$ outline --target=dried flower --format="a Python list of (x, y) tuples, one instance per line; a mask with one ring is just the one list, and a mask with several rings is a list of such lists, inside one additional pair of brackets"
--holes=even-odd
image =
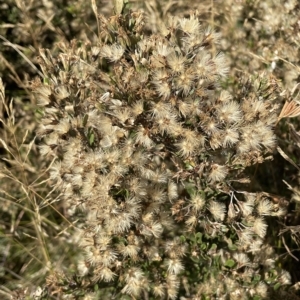
[(211, 201), (209, 206), (209, 210), (213, 216), (216, 221), (223, 221), (225, 217), (225, 213), (226, 209), (225, 205), (222, 203), (220, 203), (215, 201)]

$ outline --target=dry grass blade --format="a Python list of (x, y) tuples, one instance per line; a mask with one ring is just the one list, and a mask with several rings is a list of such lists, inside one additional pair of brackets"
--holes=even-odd
[(278, 146), (277, 149), (281, 156), (295, 167), (300, 171), (300, 168), (295, 164), (293, 160), (286, 155), (282, 149)]
[(289, 102), (287, 101), (284, 105), (281, 111), (279, 117), (278, 115), (277, 123), (283, 118), (290, 118), (295, 117), (300, 115), (300, 105), (296, 102), (293, 100)]
[(0, 138), (0, 142), (6, 151), (8, 152), (14, 157), (13, 153), (11, 152), (8, 146), (5, 141)]
[(291, 137), (299, 148), (300, 148), (300, 136), (299, 132), (297, 132), (292, 124), (289, 124), (290, 133)]
[(3, 101), (4, 103), (5, 97), (5, 89), (3, 83), (2, 78), (0, 78), (0, 91), (1, 101)]
[(91, 3), (92, 9), (95, 15), (97, 21), (98, 35), (99, 37), (100, 35), (101, 30), (100, 26), (98, 14), (98, 10), (97, 7), (96, 2), (95, 0), (91, 0)]
[(3, 41), (5, 41), (7, 45), (11, 47), (26, 61), (37, 73), (42, 78), (44, 78), (44, 76), (32, 62), (18, 49), (17, 45), (15, 45), (9, 41), (4, 37), (1, 34), (0, 37)]

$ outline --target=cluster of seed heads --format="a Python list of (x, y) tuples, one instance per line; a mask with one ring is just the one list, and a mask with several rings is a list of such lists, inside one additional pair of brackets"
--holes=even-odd
[(168, 35), (149, 34), (145, 28), (143, 15), (137, 11), (109, 18), (99, 17), (100, 31), (96, 41), (83, 43), (59, 44), (60, 52), (55, 58), (46, 50), (40, 51), (40, 62), (45, 78), (44, 83), (37, 81), (32, 84), (44, 114), (38, 134), (43, 138), (42, 154), (57, 158), (51, 168), (51, 179), (61, 192), (61, 196), (71, 216), (81, 211), (82, 223), (78, 225), (80, 232), (80, 243), (85, 255), (78, 268), (82, 276), (91, 276), (94, 282), (119, 282), (123, 293), (136, 297), (150, 293), (157, 297), (176, 298), (181, 285), (180, 278), (193, 258), (199, 258), (202, 252), (190, 244), (182, 235), (200, 232), (210, 237), (225, 236), (231, 232), (236, 234), (238, 251), (233, 258), (238, 265), (243, 258), (248, 266), (255, 268), (258, 264), (248, 262), (247, 255), (241, 251), (256, 253), (260, 250), (267, 226), (263, 216), (270, 215), (279, 216), (285, 212), (264, 195), (236, 191), (233, 187), (235, 182), (246, 182), (241, 173), (246, 166), (264, 161), (265, 156), (275, 145), (273, 127), (276, 121), (276, 110), (272, 104), (272, 93), (276, 88), (276, 82), (259, 77), (243, 82), (241, 92), (234, 96), (219, 87), (225, 79), (228, 68), (223, 54), (213, 52), (220, 36), (210, 28), (203, 30), (195, 13), (188, 18), (171, 18), (166, 26)]

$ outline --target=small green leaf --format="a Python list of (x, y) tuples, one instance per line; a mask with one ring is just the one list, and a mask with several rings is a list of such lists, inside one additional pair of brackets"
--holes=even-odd
[(44, 77), (43, 80), (43, 82), (45, 85), (49, 85), (50, 81), (50, 79), (46, 77)]
[(182, 235), (180, 237), (180, 241), (182, 242), (186, 242), (186, 237)]
[(195, 238), (196, 242), (200, 244), (202, 243), (202, 237), (203, 237), (202, 233), (198, 232), (197, 234), (196, 232)]
[(92, 131), (89, 136), (89, 144), (92, 145), (93, 145), (95, 137), (94, 133)]
[(85, 127), (87, 123), (88, 119), (88, 114), (85, 114), (83, 120), (83, 126)]
[(256, 274), (253, 279), (254, 282), (259, 282), (261, 279), (261, 275), (257, 274)]
[(280, 283), (276, 283), (274, 286), (274, 289), (275, 291), (279, 289), (281, 285)]
[(202, 243), (200, 247), (201, 250), (206, 250), (207, 246), (205, 243)]
[(216, 244), (212, 244), (210, 248), (211, 252), (212, 251), (217, 249), (217, 245)]
[(36, 113), (42, 116), (44, 116), (44, 110), (40, 108), (39, 108), (35, 110)]
[(234, 244), (233, 243), (231, 238), (228, 238), (227, 241), (229, 250), (233, 251), (237, 250), (237, 246)]
[(229, 268), (233, 268), (235, 265), (235, 261), (231, 259), (229, 259), (225, 262), (224, 266)]

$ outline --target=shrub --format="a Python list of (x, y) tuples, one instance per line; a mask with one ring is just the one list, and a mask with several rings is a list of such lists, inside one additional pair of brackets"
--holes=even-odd
[[(265, 298), (275, 288), (290, 283), (289, 274), (276, 266), (276, 257), (271, 246), (265, 242), (268, 216), (278, 217), (285, 214), (285, 207), (275, 201), (266, 193), (243, 190), (243, 185), (250, 181), (243, 173), (245, 168), (269, 159), (276, 142), (273, 129), (277, 120), (277, 107), (274, 101), (278, 88), (277, 80), (264, 74), (241, 80), (238, 92), (233, 95), (220, 87), (226, 76), (228, 69), (224, 55), (215, 51), (220, 34), (200, 26), (197, 13), (185, 18), (168, 18), (165, 34), (149, 33), (145, 26), (143, 14), (139, 12), (129, 12), (107, 18), (100, 16), (98, 42), (74, 40), (70, 43), (59, 43), (60, 53), (56, 56), (45, 50), (40, 50), (40, 62), (45, 78), (43, 83), (37, 79), (32, 86), (39, 105), (43, 108), (43, 119), (37, 134), (43, 139), (41, 154), (57, 159), (51, 167), (50, 177), (55, 187), (61, 191), (61, 198), (71, 220), (77, 220), (78, 240), (84, 257), (78, 262), (77, 278), (72, 284), (63, 273), (54, 273), (48, 279), (49, 291), (63, 293), (62, 286), (74, 295), (83, 295), (121, 298), (128, 294), (132, 299), (150, 297), (174, 299), (181, 295), (185, 299), (229, 299)], [(95, 293), (95, 287), (102, 287)]]

